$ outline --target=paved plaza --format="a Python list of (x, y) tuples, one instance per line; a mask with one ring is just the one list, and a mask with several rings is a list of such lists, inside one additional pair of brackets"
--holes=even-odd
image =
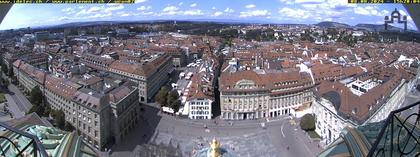
[[(227, 121), (215, 120), (198, 121), (186, 119), (181, 119), (162, 114), (154, 107), (147, 106), (144, 117), (142, 122), (137, 130), (132, 132), (124, 142), (113, 147), (111, 152), (111, 156), (140, 156), (135, 150), (140, 148), (145, 144), (163, 145), (181, 150), (183, 156), (190, 156), (195, 152), (203, 148), (208, 147), (208, 144), (212, 138), (216, 138), (221, 141), (222, 147), (239, 156), (252, 157), (257, 156), (266, 157), (289, 156), (316, 156), (321, 150), (318, 146), (317, 142), (313, 142), (298, 126), (293, 124), (289, 117), (281, 117), (278, 119), (274, 119), (267, 121), (266, 119), (260, 120), (236, 121), (231, 122)], [(261, 123), (266, 124), (263, 129)]]

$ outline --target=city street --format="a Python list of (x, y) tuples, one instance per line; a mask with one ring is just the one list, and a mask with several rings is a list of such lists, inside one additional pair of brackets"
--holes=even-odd
[(5, 96), (7, 100), (8, 107), (7, 107), (12, 114), (13, 116), (13, 118), (20, 118), (24, 116), (25, 114), (25, 112), (24, 112), (20, 109), (15, 101), (15, 99), (9, 94), (5, 94)]
[(13, 118), (19, 118), (24, 116), (30, 109), (32, 105), (29, 101), (23, 94), (15, 85), (11, 84), (8, 87), (8, 89), (1, 89), (1, 90), (4, 94), (7, 101), (7, 107), (12, 114), (13, 116)]
[(32, 105), (22, 92), (14, 85), (12, 84), (11, 83), (8, 87), (9, 91), (15, 94), (11, 95), (11, 96), (14, 100), (21, 111), (28, 112), (32, 106)]
[[(221, 141), (222, 146), (229, 151), (238, 156), (265, 156), (269, 157), (276, 156), (315, 156), (321, 151), (316, 142), (312, 142), (306, 134), (298, 125), (294, 125), (290, 123), (290, 117), (282, 117), (278, 119), (266, 120), (228, 121), (215, 120), (197, 121), (186, 119), (180, 119), (167, 115), (161, 115), (155, 107), (146, 106), (145, 117), (137, 130), (131, 132), (124, 142), (113, 147), (111, 156), (135, 156), (134, 151), (139, 145), (147, 143), (171, 145), (182, 150), (184, 156), (190, 156), (196, 151), (204, 147), (208, 147), (208, 143), (214, 137)], [(266, 123), (263, 129), (261, 123)]]

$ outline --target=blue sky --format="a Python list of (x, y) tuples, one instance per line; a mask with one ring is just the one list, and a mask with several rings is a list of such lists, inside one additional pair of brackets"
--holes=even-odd
[[(311, 24), (323, 21), (334, 21), (354, 25), (360, 23), (383, 24), (384, 15), (389, 15), (396, 7), (403, 15), (407, 14), (405, 8), (399, 4), (371, 5), (361, 4), (357, 5), (353, 4), (347, 4), (347, 0), (136, 0), (135, 4), (48, 4), (15, 4), (0, 25), (0, 30), (32, 26), (43, 26), (74, 22), (87, 21), (100, 21), (104, 20), (127, 21), (155, 20), (160, 19), (182, 20), (197, 19), (217, 19), (241, 21), (256, 21), (276, 23), (294, 23)], [(410, 16), (408, 25), (409, 29), (417, 30)]]

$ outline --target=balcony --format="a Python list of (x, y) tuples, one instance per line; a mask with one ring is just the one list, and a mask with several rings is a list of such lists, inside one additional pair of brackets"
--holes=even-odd
[[(420, 116), (420, 112), (419, 108), (420, 102), (416, 103), (394, 111), (389, 114), (388, 118), (384, 121), (384, 125), (380, 131), (368, 154), (369, 157), (372, 156), (420, 156), (420, 122), (419, 124)], [(417, 107), (417, 112), (412, 110)]]
[(37, 137), (33, 135), (28, 133), (9, 126), (3, 123), (0, 123), (1, 128), (0, 143), (0, 154), (3, 156), (17, 156), (17, 157), (30, 155), (36, 157), (48, 157), (46, 150)]
[(349, 127), (345, 128), (338, 139), (332, 143), (322, 152), (318, 156), (362, 156), (375, 157), (379, 156), (383, 157), (404, 156), (420, 156), (420, 122), (419, 124), (420, 116), (420, 101), (415, 103), (391, 112), (386, 119), (380, 122), (370, 123), (353, 128)]

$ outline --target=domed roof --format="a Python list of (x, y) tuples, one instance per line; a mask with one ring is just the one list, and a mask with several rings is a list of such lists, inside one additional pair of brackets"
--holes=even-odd
[(340, 108), (341, 102), (341, 98), (340, 94), (335, 91), (330, 91), (325, 93), (321, 96), (323, 97), (331, 102), (334, 106), (334, 107), (336, 110), (337, 112)]

